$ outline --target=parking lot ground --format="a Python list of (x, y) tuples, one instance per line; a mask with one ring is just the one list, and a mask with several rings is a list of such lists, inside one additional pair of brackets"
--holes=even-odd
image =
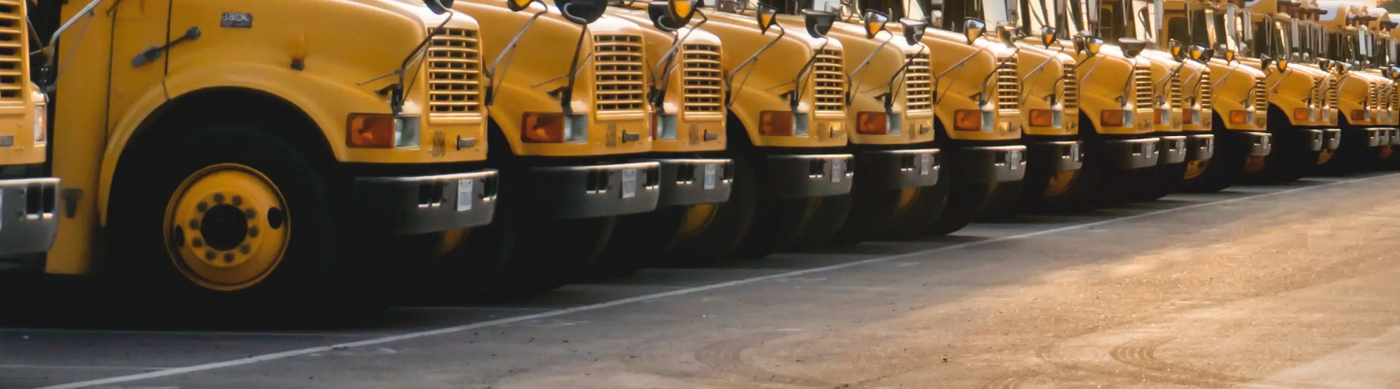
[(120, 320), (121, 312), (84, 313), (79, 305), (0, 316), (0, 388), (609, 388), (994, 388), (1107, 387), (1400, 388), (1400, 204), (1400, 175), (1373, 174), (1339, 178), (1316, 178), (1289, 185), (1235, 187), (1220, 194), (1175, 194), (1160, 201), (1069, 216), (1026, 216), (1009, 223), (977, 224), (950, 237), (879, 243), (694, 269), (650, 269), (629, 277), (576, 284), (521, 302), (482, 305), (422, 304), (396, 307), (382, 317), (315, 328), (243, 328), (213, 325), (185, 326)]

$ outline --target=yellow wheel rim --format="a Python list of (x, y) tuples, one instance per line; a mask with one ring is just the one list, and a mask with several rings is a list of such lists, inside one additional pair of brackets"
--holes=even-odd
[(1333, 155), (1333, 151), (1327, 150), (1323, 150), (1319, 155), (1317, 161), (1317, 165), (1324, 165), (1330, 160)]
[(1207, 170), (1209, 163), (1209, 159), (1204, 161), (1194, 161), (1188, 162), (1186, 171), (1184, 175), (1184, 179), (1190, 180), (1202, 175)]
[(460, 228), (444, 231), (441, 235), (442, 240), (436, 254), (436, 258), (440, 259), (445, 258), (450, 254), (454, 252), (465, 244), (466, 239), (472, 229), (468, 228)]
[(1389, 158), (1394, 154), (1394, 149), (1390, 146), (1383, 146), (1380, 152), (1379, 159), (1383, 160), (1387, 160)]
[(1250, 156), (1247, 160), (1245, 167), (1245, 172), (1258, 172), (1263, 170), (1266, 166), (1265, 161), (1265, 157), (1259, 156)]
[(188, 177), (172, 195), (165, 212), (164, 227), (166, 247), (175, 265), (187, 279), (206, 289), (221, 291), (234, 291), (248, 288), (260, 282), (273, 272), (283, 258), (289, 242), (291, 219), (284, 197), (272, 181), (253, 168), (238, 164), (218, 164), (201, 169)]
[(1060, 172), (1050, 178), (1044, 193), (1044, 197), (1055, 197), (1063, 195), (1069, 192), (1072, 187), (1074, 182), (1078, 176), (1079, 170), (1069, 170)]
[(681, 238), (688, 238), (698, 235), (712, 224), (719, 208), (717, 204), (700, 204), (687, 207), (680, 235)]
[(920, 192), (920, 188), (904, 188), (900, 190), (899, 197), (896, 209), (899, 210), (904, 210), (910, 207), (918, 197)]

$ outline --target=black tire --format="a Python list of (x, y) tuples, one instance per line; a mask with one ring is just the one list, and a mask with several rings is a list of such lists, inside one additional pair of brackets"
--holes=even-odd
[(1181, 183), (1184, 179), (1186, 168), (1186, 163), (1171, 164), (1159, 165), (1147, 170), (1150, 172), (1144, 180), (1145, 181), (1140, 190), (1135, 196), (1135, 201), (1152, 201), (1160, 199), (1178, 190)]
[(962, 162), (958, 157), (955, 149), (945, 161), (943, 171), (944, 176), (940, 177), (940, 186), (948, 185), (948, 198), (946, 206), (941, 214), (934, 221), (926, 233), (938, 236), (947, 235), (962, 229), (971, 223), (984, 206), (995, 184), (985, 183), (972, 183), (963, 178), (960, 172)]
[(853, 195), (847, 194), (843, 195), (820, 197), (817, 209), (795, 238), (782, 249), (786, 251), (807, 251), (835, 245), (838, 241), (833, 239), (844, 226), (853, 208)]
[[(171, 140), (129, 151), (131, 167), (124, 169), (115, 189), (111, 218), (107, 231), (110, 244), (107, 269), (123, 290), (137, 293), (145, 304), (198, 307), (220, 313), (264, 317), (261, 313), (316, 315), (329, 312), (342, 313), (380, 308), (370, 298), (379, 295), (375, 282), (365, 282), (370, 258), (353, 257), (354, 246), (340, 244), (343, 224), (354, 219), (340, 208), (350, 201), (337, 195), (348, 192), (348, 180), (340, 180), (328, 162), (311, 160), (300, 147), (276, 134), (281, 127), (251, 122), (192, 123), (190, 132), (172, 135)], [(286, 224), (279, 228), (295, 228), (297, 233), (289, 235), (283, 257), (265, 278), (243, 289), (234, 291), (216, 291), (195, 283), (178, 269), (163, 237), (166, 209), (172, 196), (185, 179), (203, 168), (220, 164), (244, 165), (267, 177), (286, 201)], [(283, 214), (268, 211), (262, 215)]]
[(816, 198), (782, 199), (763, 196), (760, 187), (769, 181), (763, 166), (753, 163), (756, 181), (754, 186), (750, 187), (757, 199), (751, 222), (739, 243), (732, 252), (733, 257), (751, 259), (764, 257), (778, 251), (792, 242), (814, 215), (820, 200)]
[(679, 237), (665, 258), (666, 265), (687, 267), (709, 265), (729, 258), (749, 229), (758, 205), (759, 183), (755, 166), (750, 158), (738, 152), (728, 152), (728, 157), (734, 161), (735, 172), (729, 201), (717, 205), (713, 218), (705, 228), (691, 235)]
[(618, 217), (611, 239), (589, 270), (589, 275), (595, 277), (618, 277), (632, 274), (646, 267), (661, 264), (661, 260), (674, 245), (681, 225), (684, 221), (687, 207), (674, 206), (662, 208), (652, 212)]
[(1026, 186), (1024, 181), (998, 183), (994, 185), (991, 193), (988, 197), (987, 201), (976, 220), (980, 222), (1006, 222), (1014, 220), (1021, 208)]
[(1248, 157), (1243, 150), (1249, 145), (1243, 144), (1243, 137), (1237, 136), (1225, 128), (1221, 117), (1213, 113), (1213, 129), (1218, 145), (1212, 157), (1208, 162), (1204, 172), (1195, 177), (1183, 179), (1181, 187), (1183, 191), (1198, 193), (1214, 193), (1219, 192), (1235, 184), (1242, 178)]
[(884, 227), (875, 235), (875, 239), (904, 240), (921, 238), (933, 229), (934, 224), (940, 219), (947, 208), (951, 185), (944, 182), (949, 176), (943, 175), (937, 185), (918, 189), (909, 205), (896, 210)]
[(853, 190), (851, 207), (845, 221), (838, 232), (831, 239), (831, 245), (842, 246), (854, 245), (869, 239), (877, 239), (884, 238), (880, 234), (890, 223), (899, 209), (903, 190), (877, 190), (859, 191), (859, 180)]

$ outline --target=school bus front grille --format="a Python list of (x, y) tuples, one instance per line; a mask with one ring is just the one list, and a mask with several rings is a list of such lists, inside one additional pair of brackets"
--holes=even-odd
[(426, 60), (429, 98), (428, 105), (430, 118), (439, 118), (479, 113), (481, 108), (480, 53), (477, 30), (454, 28), (446, 28), (432, 38)]
[(1389, 109), (1396, 109), (1397, 106), (1400, 106), (1400, 88), (1396, 88), (1393, 84), (1390, 88)]
[(1187, 76), (1186, 74), (1182, 73), (1170, 80), (1170, 89), (1172, 105), (1172, 108), (1177, 109), (1183, 109), (1185, 97), (1182, 92), (1183, 78)]
[(1138, 109), (1154, 107), (1153, 100), (1154, 92), (1151, 77), (1150, 66), (1137, 66), (1134, 70), (1134, 84), (1136, 91), (1136, 104)]
[(1018, 61), (1016, 57), (1010, 57), (999, 60), (1004, 61), (996, 71), (996, 77), (995, 82), (997, 105), (998, 109), (1003, 110), (1018, 110), (1020, 107), (1020, 85), (1018, 71)]
[(928, 54), (905, 55), (910, 65), (905, 73), (906, 105), (908, 111), (915, 111), (930, 110), (932, 106), (932, 96), (931, 69)]
[[(1065, 69), (1063, 78), (1064, 92), (1063, 99), (1064, 111), (1070, 112), (1076, 109), (1079, 100), (1078, 91), (1078, 79), (1073, 69)], [(1073, 64), (1066, 64), (1066, 66), (1073, 67)]]
[(1211, 76), (1209, 71), (1203, 71), (1199, 81), (1200, 94), (1199, 99), (1200, 109), (1208, 112), (1204, 115), (1209, 115), (1208, 111), (1212, 110), (1213, 93), (1212, 89)]
[(842, 51), (837, 50), (823, 49), (818, 51), (814, 65), (814, 73), (816, 108), (817, 112), (833, 112), (840, 113), (845, 111), (845, 89)]
[(1268, 110), (1267, 91), (1264, 83), (1264, 79), (1257, 80), (1253, 89), (1255, 110), (1257, 114), (1264, 115)]
[(594, 35), (594, 58), (596, 78), (595, 87), (595, 102), (597, 112), (639, 111), (644, 109), (645, 88), (642, 38), (638, 35), (610, 34)]
[[(1329, 85), (1327, 95), (1327, 99), (1329, 106), (1333, 109), (1339, 109), (1338, 102), (1339, 104), (1338, 91), (1340, 85)], [(1340, 82), (1340, 80), (1335, 80), (1330, 83), (1335, 84)]]
[(1368, 84), (1368, 90), (1367, 107), (1373, 109), (1378, 108), (1379, 92), (1379, 88), (1377, 84)]
[(29, 81), (28, 67), (24, 65), (26, 44), (28, 40), (25, 22), (27, 17), (25, 13), (24, 0), (0, 0), (0, 101), (22, 101), (24, 97), (23, 93), (24, 87)]
[(714, 45), (688, 44), (683, 47), (684, 110), (689, 113), (719, 113), (722, 109), (722, 89), (721, 48)]

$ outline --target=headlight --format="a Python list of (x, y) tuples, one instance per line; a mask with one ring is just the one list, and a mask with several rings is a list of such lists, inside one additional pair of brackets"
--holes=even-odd
[(47, 138), (47, 113), (46, 104), (36, 104), (34, 109), (33, 132), (33, 137), (35, 145), (42, 145), (46, 144)]
[(414, 148), (419, 147), (420, 118), (416, 116), (400, 116), (394, 118), (394, 139), (396, 148)]

